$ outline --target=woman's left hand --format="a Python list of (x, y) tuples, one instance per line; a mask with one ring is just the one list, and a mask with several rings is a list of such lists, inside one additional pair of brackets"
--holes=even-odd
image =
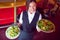
[(41, 31), (39, 27), (37, 25), (36, 27), (37, 31), (40, 32)]

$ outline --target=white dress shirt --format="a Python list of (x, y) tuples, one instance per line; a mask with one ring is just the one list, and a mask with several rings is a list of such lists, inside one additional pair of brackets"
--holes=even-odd
[[(35, 13), (34, 11), (32, 14), (31, 14), (28, 10), (28, 17), (29, 23), (31, 23), (34, 17)], [(19, 20), (19, 23), (22, 24), (23, 22), (22, 18), (23, 12), (21, 12)], [(40, 31), (40, 30), (36, 24), (36, 28), (39, 33)], [(40, 13), (38, 21), (39, 19), (40, 21), (42, 17)]]

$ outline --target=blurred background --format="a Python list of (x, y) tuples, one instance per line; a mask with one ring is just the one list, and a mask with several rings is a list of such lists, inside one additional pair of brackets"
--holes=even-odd
[[(55, 25), (55, 29), (56, 31), (52, 33), (46, 34), (48, 33), (40, 32), (38, 33), (37, 31), (36, 34), (33, 39), (34, 40), (60, 40), (60, 0), (36, 0), (37, 2), (37, 10), (41, 13), (43, 18), (48, 19), (54, 23)], [(16, 13), (17, 17), (17, 23), (21, 12), (25, 10), (26, 10), (26, 0), (16, 0), (16, 5), (14, 5), (14, 0), (0, 0), (0, 40), (10, 40), (6, 38), (5, 33), (7, 26), (8, 28), (10, 24), (11, 26), (14, 22), (14, 6), (16, 6), (16, 11), (17, 15)], [(16, 38), (16, 40), (17, 40), (17, 39)]]

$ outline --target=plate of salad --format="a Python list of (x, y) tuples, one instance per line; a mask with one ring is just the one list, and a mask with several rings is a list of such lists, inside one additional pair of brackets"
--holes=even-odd
[(55, 31), (55, 27), (54, 23), (49, 20), (45, 19), (42, 19), (38, 21), (37, 24), (41, 31), (45, 32), (46, 33), (50, 33)]
[(8, 27), (5, 33), (7, 38), (10, 39), (16, 39), (20, 34), (20, 28), (19, 27), (15, 25), (16, 26), (12, 26)]

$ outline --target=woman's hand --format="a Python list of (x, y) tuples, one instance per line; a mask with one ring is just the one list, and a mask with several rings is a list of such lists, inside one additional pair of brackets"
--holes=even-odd
[(37, 25), (36, 27), (37, 31), (40, 32), (41, 31), (39, 27)]
[(17, 23), (17, 24), (19, 28), (21, 24), (19, 23)]

